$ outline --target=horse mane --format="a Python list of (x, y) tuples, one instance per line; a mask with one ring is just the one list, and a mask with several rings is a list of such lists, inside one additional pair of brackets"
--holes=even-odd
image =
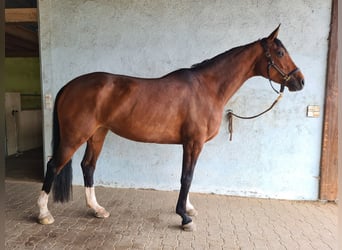
[[(223, 56), (227, 56), (227, 55), (235, 53), (239, 53), (241, 51), (245, 48), (256, 42), (253, 42), (248, 44), (236, 47), (233, 48), (215, 56), (212, 58), (203, 60), (203, 61), (199, 63), (194, 64), (189, 68), (194, 69), (199, 68), (205, 66), (210, 63), (215, 61), (217, 59)], [(257, 42), (260, 40), (256, 41)]]
[(211, 60), (212, 59), (206, 59), (202, 61), (203, 62), (192, 64), (194, 65), (191, 65), (190, 69), (191, 67), (191, 69), (199, 67), (202, 65), (202, 66), (207, 63), (207, 62)]
[[(226, 55), (234, 53), (238, 53), (244, 49), (245, 48), (257, 42), (260, 42), (261, 39), (260, 39), (256, 41), (248, 44), (236, 47), (235, 47), (216, 56), (212, 58), (203, 60), (203, 61), (199, 63), (194, 64), (189, 68), (194, 69), (199, 68), (205, 66), (210, 63), (214, 61), (218, 58), (222, 56), (226, 56)], [(281, 41), (277, 38), (274, 41), (274, 42), (277, 46), (282, 48), (288, 53), (287, 49), (285, 47)]]

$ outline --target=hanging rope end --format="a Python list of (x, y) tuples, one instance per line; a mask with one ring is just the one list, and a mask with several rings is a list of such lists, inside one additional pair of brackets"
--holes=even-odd
[(262, 112), (256, 115), (247, 117), (245, 116), (241, 116), (233, 113), (233, 110), (229, 109), (228, 111), (227, 109), (227, 114), (226, 114), (228, 125), (229, 140), (232, 141), (233, 125), (233, 116), (234, 116), (240, 119), (253, 119), (258, 117), (266, 113), (272, 109), (272, 108), (279, 102), (283, 95), (283, 91), (281, 91), (276, 99), (269, 108)]
[(227, 113), (228, 129), (229, 137), (229, 141), (232, 141), (233, 125), (233, 114), (232, 110), (228, 110)]

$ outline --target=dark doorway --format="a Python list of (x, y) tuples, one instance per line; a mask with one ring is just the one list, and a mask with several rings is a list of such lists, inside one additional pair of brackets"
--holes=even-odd
[(44, 175), (42, 167), (43, 165), (43, 148), (42, 147), (33, 149), (22, 152), (6, 157), (6, 179), (11, 180), (39, 181), (39, 182), (43, 180), (43, 175)]
[[(42, 138), (42, 128), (37, 133), (37, 127), (41, 126), (41, 99), (40, 78), (38, 24), (37, 0), (5, 0), (5, 7), (5, 92), (10, 97), (16, 95), (19, 101), (17, 105), (6, 109), (6, 148), (5, 173), (6, 179), (17, 180), (42, 181), (44, 173)], [(13, 101), (13, 98), (8, 98), (14, 103)]]

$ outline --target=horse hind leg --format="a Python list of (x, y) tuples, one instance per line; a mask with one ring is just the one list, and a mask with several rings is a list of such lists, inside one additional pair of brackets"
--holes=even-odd
[(94, 181), (93, 177), (96, 165), (96, 162), (101, 151), (104, 141), (106, 135), (109, 130), (104, 128), (99, 128), (88, 140), (86, 149), (84, 157), (81, 163), (84, 178), (85, 192), (86, 203), (88, 207), (90, 207), (94, 212), (95, 217), (101, 218), (105, 218), (109, 217), (110, 213), (106, 209), (99, 205), (96, 198), (94, 185)]
[(38, 223), (46, 225), (47, 224), (52, 224), (54, 221), (54, 219), (47, 207), (48, 202), (49, 194), (51, 190), (52, 184), (56, 176), (57, 168), (61, 169), (63, 167), (67, 167), (71, 168), (71, 163), (70, 159), (75, 150), (68, 150), (61, 152), (60, 150), (53, 158), (48, 161), (47, 166), (47, 171), (44, 179), (43, 186), (41, 191), (37, 202), (39, 209)]
[(38, 221), (41, 224), (47, 225), (48, 224), (52, 224), (54, 221), (54, 219), (47, 207), (48, 201), (49, 193), (51, 189), (51, 186), (55, 176), (54, 169), (52, 162), (52, 160), (50, 160), (47, 165), (47, 170), (46, 175), (44, 181), (43, 187), (40, 193), (37, 203), (39, 208), (39, 212)]

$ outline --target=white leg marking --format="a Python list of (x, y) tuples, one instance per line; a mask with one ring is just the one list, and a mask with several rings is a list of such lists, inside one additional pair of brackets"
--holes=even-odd
[(87, 206), (94, 210), (95, 214), (96, 217), (101, 218), (105, 218), (109, 217), (110, 214), (103, 207), (99, 205), (96, 199), (95, 192), (95, 188), (93, 187), (86, 187), (85, 190), (86, 200)]
[(188, 194), (186, 202), (186, 211), (189, 216), (195, 216), (199, 213), (197, 211), (191, 203), (190, 204), (189, 194)]
[(54, 222), (54, 218), (53, 217), (49, 211), (47, 206), (48, 202), (48, 195), (45, 191), (41, 191), (40, 195), (37, 202), (39, 209), (39, 214), (38, 219), (39, 223), (44, 224), (51, 224)]

